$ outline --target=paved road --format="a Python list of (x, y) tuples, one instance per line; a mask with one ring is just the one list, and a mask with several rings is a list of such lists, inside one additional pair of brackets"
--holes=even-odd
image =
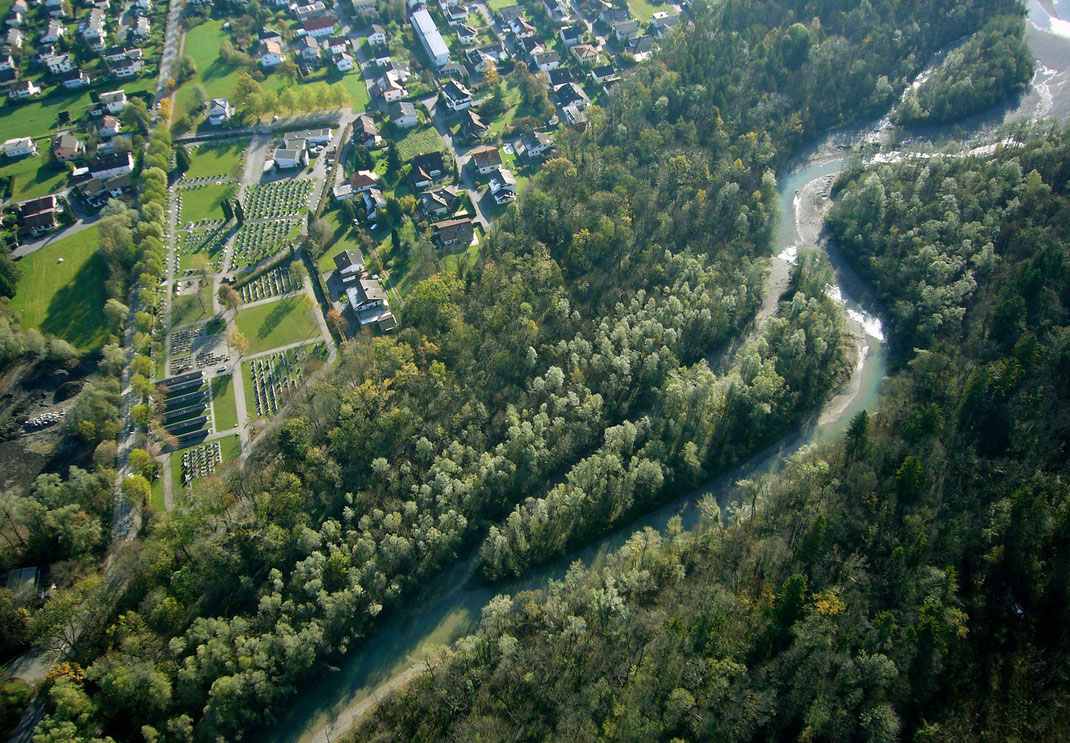
[(432, 121), (442, 140), (456, 161), (462, 186), (466, 189), (475, 211), (474, 220), (482, 225), (485, 234), (490, 228), (493, 219), (487, 215), (485, 199), (490, 198), (487, 194), (487, 189), (480, 190), (468, 165), (470, 147), (463, 144), (458, 146), (455, 142), (447, 123), (445, 112), (442, 107), (438, 106), (439, 97), (435, 95), (418, 101), (430, 112)]

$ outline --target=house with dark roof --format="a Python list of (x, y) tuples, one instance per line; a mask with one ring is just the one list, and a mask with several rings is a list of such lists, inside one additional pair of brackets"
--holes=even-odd
[(485, 145), (473, 148), (469, 151), (470, 161), (474, 169), (480, 174), (485, 175), (490, 173), (502, 165), (502, 159), (498, 147), (494, 145)]
[(490, 127), (476, 112), (469, 108), (464, 112), (459, 131), (462, 138), (469, 142), (478, 142), (489, 131)]
[(432, 231), (432, 241), (440, 248), (444, 250), (453, 250), (466, 249), (471, 245), (475, 232), (471, 219), (466, 217), (441, 221), (431, 225)]
[(430, 218), (439, 219), (453, 213), (461, 194), (461, 189), (452, 185), (445, 185), (429, 189), (420, 194), (422, 212)]
[(532, 131), (524, 134), (521, 138), (520, 143), (523, 154), (529, 158), (535, 158), (540, 157), (547, 151), (553, 147), (553, 139), (548, 133), (539, 131)]
[(517, 191), (517, 183), (513, 174), (510, 170), (498, 167), (491, 175), (489, 181), (489, 185), (490, 191), (496, 203), (500, 205), (515, 200)]
[(133, 157), (128, 153), (114, 153), (90, 159), (87, 165), (91, 176), (103, 179), (132, 172), (133, 168)]
[(447, 164), (442, 153), (437, 151), (419, 155), (410, 160), (411, 167), (410, 176), (412, 182), (416, 187), (421, 188), (428, 186), (445, 175), (447, 170)]
[(371, 116), (365, 113), (357, 116), (353, 123), (353, 135), (355, 142), (368, 148), (373, 148), (377, 147), (383, 142), (378, 129)]
[(331, 36), (338, 21), (337, 17), (331, 14), (309, 19), (302, 22), (301, 26), (307, 35), (315, 38)]
[(454, 112), (466, 109), (472, 104), (472, 94), (465, 86), (456, 80), (450, 79), (442, 87), (443, 99), (447, 108)]
[(334, 259), (337, 273), (343, 282), (357, 281), (363, 273), (365, 269), (365, 261), (362, 252), (358, 249), (348, 249), (336, 255)]

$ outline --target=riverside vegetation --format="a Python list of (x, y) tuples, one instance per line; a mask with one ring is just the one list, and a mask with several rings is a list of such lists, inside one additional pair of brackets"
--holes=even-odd
[[(811, 413), (842, 377), (847, 365), (842, 314), (823, 294), (828, 269), (817, 257), (802, 259), (775, 318), (741, 349), (726, 375), (714, 375), (702, 360), (724, 351), (747, 327), (757, 310), (777, 206), (774, 174), (800, 145), (830, 125), (886, 112), (926, 59), (957, 37), (1016, 7), (1010, 1), (729, 2), (694, 6), (694, 25), (669, 39), (651, 62), (638, 66), (583, 133), (562, 134), (556, 157), (487, 237), (476, 263), (421, 281), (407, 298), (404, 329), (394, 338), (359, 339), (343, 348), (339, 364), (273, 432), (250, 465), (225, 481), (206, 477), (194, 490), (189, 509), (154, 515), (122, 566), (129, 579), (114, 604), (71, 601), (54, 634), (73, 624), (83, 630), (70, 658), (46, 683), (40, 740), (217, 741), (251, 738), (318, 663), (359, 647), (359, 639), (426, 580), (480, 544), (485, 576), (514, 574), (739, 461)], [(762, 588), (769, 606), (781, 606), (779, 624), (761, 646), (771, 653), (790, 644), (795, 619), (807, 612), (815, 577)], [(937, 576), (921, 591), (938, 607), (925, 632), (945, 639), (939, 588), (955, 581)], [(682, 585), (679, 567), (641, 576), (651, 595)], [(619, 589), (592, 589), (606, 625), (618, 623)], [(868, 712), (874, 728), (896, 725), (892, 703)], [(680, 688), (678, 730), (699, 715)], [(157, 267), (151, 250), (133, 264), (151, 279)], [(854, 672), (879, 682), (888, 667), (879, 663)], [(784, 556), (778, 522), (766, 561)], [(156, 209), (143, 205), (139, 219), (156, 217)], [(717, 642), (716, 616), (705, 635)], [(612, 659), (590, 655), (591, 668)], [(749, 614), (740, 623), (758, 631)], [(453, 724), (437, 715), (428, 724)]]

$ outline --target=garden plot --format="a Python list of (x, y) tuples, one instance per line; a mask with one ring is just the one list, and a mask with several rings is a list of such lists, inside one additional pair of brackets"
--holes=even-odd
[(301, 286), (288, 269), (280, 267), (272, 270), (243, 285), (239, 290), (239, 295), (244, 303), (254, 302), (298, 290)]
[(181, 232), (178, 244), (176, 245), (175, 270), (177, 274), (187, 274), (195, 271), (193, 256), (200, 254), (206, 255), (214, 271), (221, 271), (227, 232), (223, 226), (212, 229)]
[(246, 372), (245, 376), (248, 395), (254, 403), (253, 408), (257, 417), (265, 417), (275, 414), (285, 402), (287, 397), (297, 390), (304, 378), (306, 370), (310, 364), (321, 362), (327, 348), (321, 343), (316, 343), (271, 353), (246, 362)]
[(307, 211), (314, 183), (310, 180), (291, 180), (251, 186), (248, 190), (243, 208), (245, 219), (276, 218), (300, 214)]
[(267, 222), (245, 223), (235, 234), (231, 268), (240, 268), (255, 264), (261, 260), (293, 244), (300, 235), (302, 219), (283, 219)]

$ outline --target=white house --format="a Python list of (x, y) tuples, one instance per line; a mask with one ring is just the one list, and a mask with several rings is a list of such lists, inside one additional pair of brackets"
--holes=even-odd
[(281, 44), (277, 41), (273, 40), (269, 40), (261, 43), (258, 51), (259, 63), (261, 67), (270, 68), (277, 66), (282, 62), (284, 58)]
[(584, 28), (578, 24), (573, 26), (566, 26), (560, 29), (559, 36), (566, 45), (571, 47), (581, 42), (584, 32)]
[(124, 174), (131, 173), (133, 169), (133, 159), (131, 153), (115, 153), (90, 160), (87, 165), (90, 175), (98, 178), (105, 179)]
[(5, 20), (5, 23), (10, 26), (17, 27), (22, 25), (23, 21), (23, 13), (14, 9)]
[(315, 61), (319, 59), (321, 51), (320, 45), (315, 36), (310, 35), (307, 35), (296, 41), (297, 49), (302, 59), (306, 61)]
[(385, 101), (389, 103), (399, 100), (406, 96), (406, 91), (398, 77), (397, 71), (389, 70), (377, 81), (377, 85)]
[(73, 59), (70, 54), (66, 53), (50, 57), (43, 62), (51, 74), (58, 75), (73, 70), (75, 66)]
[(68, 89), (76, 89), (88, 86), (90, 83), (90, 79), (81, 69), (75, 69), (62, 74), (60, 77), (60, 81), (63, 86)]
[(302, 27), (307, 36), (317, 38), (331, 36), (334, 31), (334, 27), (337, 21), (336, 17), (332, 15), (327, 15), (303, 21)]
[(319, 128), (301, 131), (297, 131), (286, 135), (286, 139), (300, 139), (311, 145), (325, 145), (330, 144), (334, 134), (330, 128)]
[(375, 0), (351, 0), (351, 4), (355, 13), (359, 14), (374, 13), (376, 9), (375, 4)]
[(457, 29), (457, 35), (458, 39), (462, 45), (468, 46), (473, 44), (477, 41), (478, 35), (475, 29), (465, 24), (461, 24)]
[(21, 46), (23, 41), (23, 37), (21, 31), (17, 28), (12, 28), (8, 30), (5, 39), (5, 44), (11, 48), (17, 48)]
[(330, 54), (335, 55), (341, 54), (347, 52), (349, 49), (349, 42), (347, 38), (343, 36), (336, 36), (327, 38), (326, 45)]
[(353, 57), (347, 53), (343, 52), (334, 56), (334, 63), (337, 70), (341, 72), (347, 72), (353, 70), (355, 65)]
[(41, 88), (31, 81), (25, 80), (17, 83), (9, 89), (8, 97), (12, 100), (21, 100), (39, 95), (41, 92)]
[(8, 158), (12, 158), (37, 154), (37, 149), (36, 145), (32, 139), (27, 137), (6, 140), (2, 146), (4, 155)]
[(349, 182), (353, 193), (361, 193), (378, 187), (379, 181), (379, 176), (374, 171), (366, 170), (358, 170), (349, 177)]
[(447, 108), (452, 111), (460, 111), (469, 107), (473, 101), (471, 92), (462, 84), (450, 78), (442, 87), (443, 98)]
[(491, 173), (499, 168), (502, 164), (501, 155), (496, 145), (485, 145), (473, 148), (469, 151), (470, 161), (479, 174), (485, 175)]
[(503, 168), (497, 168), (491, 176), (489, 180), (490, 191), (496, 203), (500, 205), (515, 200), (516, 196), (517, 183), (511, 171)]
[(229, 121), (234, 112), (234, 108), (229, 103), (229, 99), (225, 97), (213, 99), (208, 106), (208, 119), (210, 124), (215, 125), (221, 125)]
[(46, 31), (40, 36), (40, 41), (44, 43), (53, 43), (58, 42), (65, 33), (65, 29), (61, 22), (57, 20), (50, 20), (47, 25)]
[(134, 37), (140, 39), (145, 39), (149, 37), (151, 32), (150, 20), (144, 16), (137, 17), (137, 19), (134, 27), (130, 30), (130, 34)]
[(100, 102), (108, 113), (117, 114), (121, 112), (125, 107), (127, 100), (124, 89), (107, 92), (100, 94)]
[(307, 150), (303, 149), (287, 149), (279, 148), (274, 151), (273, 158), (275, 165), (277, 169), (290, 169), (299, 168), (307, 166), (308, 159)]
[(551, 136), (544, 132), (535, 131), (524, 134), (521, 139), (521, 145), (523, 150), (527, 157), (532, 158), (538, 157), (553, 147), (553, 140)]
[(418, 118), (416, 108), (412, 103), (403, 101), (391, 104), (389, 108), (389, 114), (394, 125), (400, 128), (410, 128), (418, 124)]
[(385, 29), (383, 26), (376, 24), (371, 25), (371, 31), (367, 38), (369, 45), (385, 44), (387, 40)]
[(116, 136), (121, 130), (121, 123), (117, 117), (110, 115), (105, 115), (99, 128), (98, 132), (102, 138), (106, 139)]
[(532, 58), (535, 65), (539, 70), (547, 72), (556, 69), (560, 66), (560, 57), (557, 52), (553, 50), (541, 52), (535, 53)]
[(10, 54), (0, 56), (0, 71), (10, 70), (15, 68), (14, 61)]

